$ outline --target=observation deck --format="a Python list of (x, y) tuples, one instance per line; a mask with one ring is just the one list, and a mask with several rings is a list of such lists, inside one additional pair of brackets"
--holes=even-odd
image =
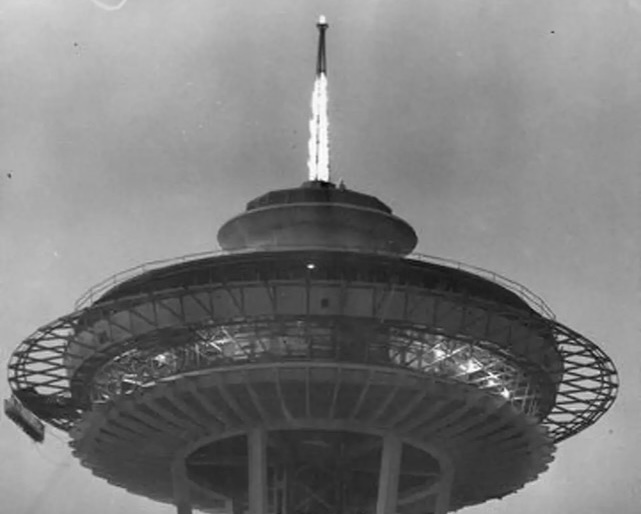
[[(176, 477), (180, 477), (191, 505), (207, 510), (231, 507), (239, 513), (256, 501), (251, 491), (269, 490), (269, 512), (283, 512), (285, 503), (299, 503), (308, 513), (341, 508), (346, 512), (373, 512), (387, 500), (402, 513), (444, 512), (512, 493), (544, 471), (552, 459), (556, 444), (593, 424), (612, 404), (618, 387), (615, 366), (595, 344), (555, 320), (547, 304), (524, 287), (493, 273), (449, 261), (410, 253), (417, 243), (413, 229), (376, 198), (322, 183), (306, 183), (301, 188), (268, 193), (249, 203), (245, 212), (224, 224), (218, 235), (224, 251), (153, 263), (115, 276), (83, 295), (74, 312), (41, 328), (18, 347), (10, 362), (10, 381), (16, 398), (43, 420), (70, 433), (75, 455), (94, 473), (133, 492), (166, 502), (176, 502)], [(386, 490), (381, 476), (395, 472), (397, 486)], [(253, 476), (256, 461), (266, 474)]]

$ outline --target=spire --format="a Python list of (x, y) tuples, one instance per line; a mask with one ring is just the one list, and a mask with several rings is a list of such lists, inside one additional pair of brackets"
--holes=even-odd
[(319, 34), (315, 81), (312, 97), (312, 117), (310, 121), (309, 160), (308, 159), (309, 180), (314, 181), (330, 182), (329, 145), (328, 95), (327, 86), (327, 69), (325, 45), (325, 33), (329, 26), (324, 15), (320, 17), (317, 26)]
[(325, 45), (325, 33), (329, 26), (326, 21), (325, 16), (321, 15), (317, 23), (317, 27), (319, 31), (319, 35), (318, 50), (317, 58), (316, 75), (317, 77), (323, 74), (327, 74), (326, 58)]

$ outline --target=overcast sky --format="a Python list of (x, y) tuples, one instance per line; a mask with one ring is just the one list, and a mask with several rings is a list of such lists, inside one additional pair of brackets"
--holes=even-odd
[[(550, 470), (515, 496), (464, 510), (472, 514), (584, 514), (637, 512), (641, 493), (639, 302), (641, 115), (641, 0), (131, 0), (119, 11), (105, 12), (89, 0), (4, 0), (0, 5), (0, 357), (5, 363), (15, 346), (39, 326), (72, 310), (73, 302), (86, 288), (108, 275), (145, 261), (216, 248), (215, 230), (250, 199), (270, 189), (299, 185), (306, 177), (308, 123), (318, 14), (326, 14), (330, 23), (328, 49), (333, 174), (352, 188), (378, 196), (418, 230), (421, 252), (453, 258), (495, 270), (531, 287), (549, 302), (560, 320), (599, 343), (614, 358), (623, 379), (619, 400), (610, 413), (589, 430), (561, 444)], [(61, 433), (49, 431), (46, 445), (36, 446), (4, 417), (0, 422), (0, 499), (4, 511), (20, 514), (174, 513), (173, 509), (128, 494), (92, 476), (71, 457)], [(0, 395), (9, 395), (4, 372), (0, 379)]]

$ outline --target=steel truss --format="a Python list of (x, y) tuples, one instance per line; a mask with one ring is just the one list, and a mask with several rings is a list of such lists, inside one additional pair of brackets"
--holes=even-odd
[(399, 367), (467, 383), (510, 401), (522, 411), (535, 416), (539, 414), (540, 388), (523, 367), (497, 345), (487, 341), (465, 341), (414, 329), (391, 327), (379, 339), (361, 347), (347, 349), (337, 341), (340, 324), (309, 320), (302, 325), (300, 320), (242, 323), (231, 325), (191, 326), (183, 344), (169, 348), (148, 347), (130, 350), (107, 362), (94, 375), (91, 396), (92, 401), (106, 401), (177, 374), (242, 364), (289, 361), (354, 361), (367, 364)]
[[(501, 304), (468, 297), (449, 291), (429, 291), (437, 312), (439, 304), (481, 308), (491, 316), (501, 316), (511, 322), (501, 333), (487, 329), (482, 337), (471, 338), (464, 329), (479, 320), (462, 318), (459, 329), (446, 333), (435, 326), (417, 326), (411, 322), (399, 323), (387, 320), (385, 295), (375, 306), (370, 319), (377, 328), (366, 343), (347, 356), (336, 328), (345, 318), (320, 319), (308, 314), (297, 319), (278, 316), (275, 305), (273, 316), (254, 318), (246, 315), (241, 292), (240, 300), (224, 285), (237, 312), (225, 322), (195, 322), (188, 320), (183, 311), (173, 313), (178, 321), (173, 328), (162, 327), (154, 318), (144, 318), (149, 328), (142, 335), (133, 328), (134, 320), (144, 317), (138, 307), (143, 301), (152, 302), (156, 309), (169, 308), (163, 300), (179, 297), (181, 304), (187, 301), (202, 303), (202, 287), (100, 303), (63, 317), (39, 329), (19, 345), (9, 362), (9, 381), (16, 397), (42, 420), (60, 429), (69, 430), (78, 418), (97, 401), (108, 401), (184, 372), (270, 360), (304, 359), (347, 360), (405, 368), (470, 383), (530, 414), (540, 416), (556, 442), (566, 439), (596, 422), (614, 401), (618, 386), (616, 370), (606, 354), (586, 338), (555, 321)], [(510, 334), (516, 325), (543, 334), (563, 362), (562, 369), (555, 371), (532, 362), (525, 353), (513, 353), (519, 342)], [(81, 333), (94, 330), (90, 320), (104, 320), (109, 327), (89, 342), (77, 336)], [(114, 319), (113, 312), (128, 312), (131, 326), (125, 326)], [(69, 376), (69, 365), (83, 352), (81, 365)], [(266, 279), (263, 284), (268, 294), (273, 294), (273, 285)], [(412, 305), (408, 296), (405, 311), (411, 315)], [(108, 335), (117, 331), (122, 335), (117, 341)], [(307, 280), (307, 287), (314, 287), (314, 280)], [(382, 284), (371, 284), (379, 290)]]
[[(375, 503), (384, 442), (381, 437), (358, 433), (307, 430), (303, 431), (275, 431), (266, 433), (268, 480), (268, 511), (280, 514), (306, 513), (311, 514), (332, 514), (338, 512), (357, 514), (363, 512), (363, 506)], [(219, 493), (231, 498), (234, 505), (233, 511), (245, 512), (248, 498), (237, 491), (222, 489), (220, 477), (227, 476), (242, 477), (247, 475), (246, 436), (237, 436), (200, 447), (185, 459), (188, 478), (206, 489), (216, 489)], [(399, 506), (410, 505), (418, 499), (424, 501), (428, 490), (441, 482), (443, 471), (437, 459), (418, 448), (402, 444), (401, 456), (405, 455), (405, 461), (401, 458), (399, 473)]]

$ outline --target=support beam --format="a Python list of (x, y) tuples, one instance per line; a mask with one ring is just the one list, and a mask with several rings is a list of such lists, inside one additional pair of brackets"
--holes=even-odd
[(187, 476), (186, 468), (184, 459), (180, 457), (172, 464), (172, 477), (173, 487), (174, 503), (177, 509), (177, 514), (192, 514), (191, 500), (190, 496), (189, 483)]
[(248, 473), (249, 485), (248, 489), (249, 507), (249, 514), (267, 514), (268, 507), (267, 460), (267, 437), (266, 430), (262, 428), (254, 428), (249, 431), (247, 435), (248, 445)]
[(451, 491), (454, 475), (454, 469), (452, 463), (448, 461), (440, 460), (441, 470), (441, 475), (435, 496), (435, 507), (434, 514), (447, 514), (449, 510)]
[(454, 470), (448, 466), (442, 470), (441, 478), (439, 482), (436, 494), (435, 503), (434, 514), (447, 514), (450, 509), (450, 496), (452, 489), (452, 482), (454, 479)]
[(376, 507), (376, 514), (395, 514), (397, 510), (397, 503), (399, 479), (402, 451), (402, 442), (397, 436), (391, 435), (386, 435), (383, 439), (383, 445), (380, 469), (379, 480), (378, 495)]

